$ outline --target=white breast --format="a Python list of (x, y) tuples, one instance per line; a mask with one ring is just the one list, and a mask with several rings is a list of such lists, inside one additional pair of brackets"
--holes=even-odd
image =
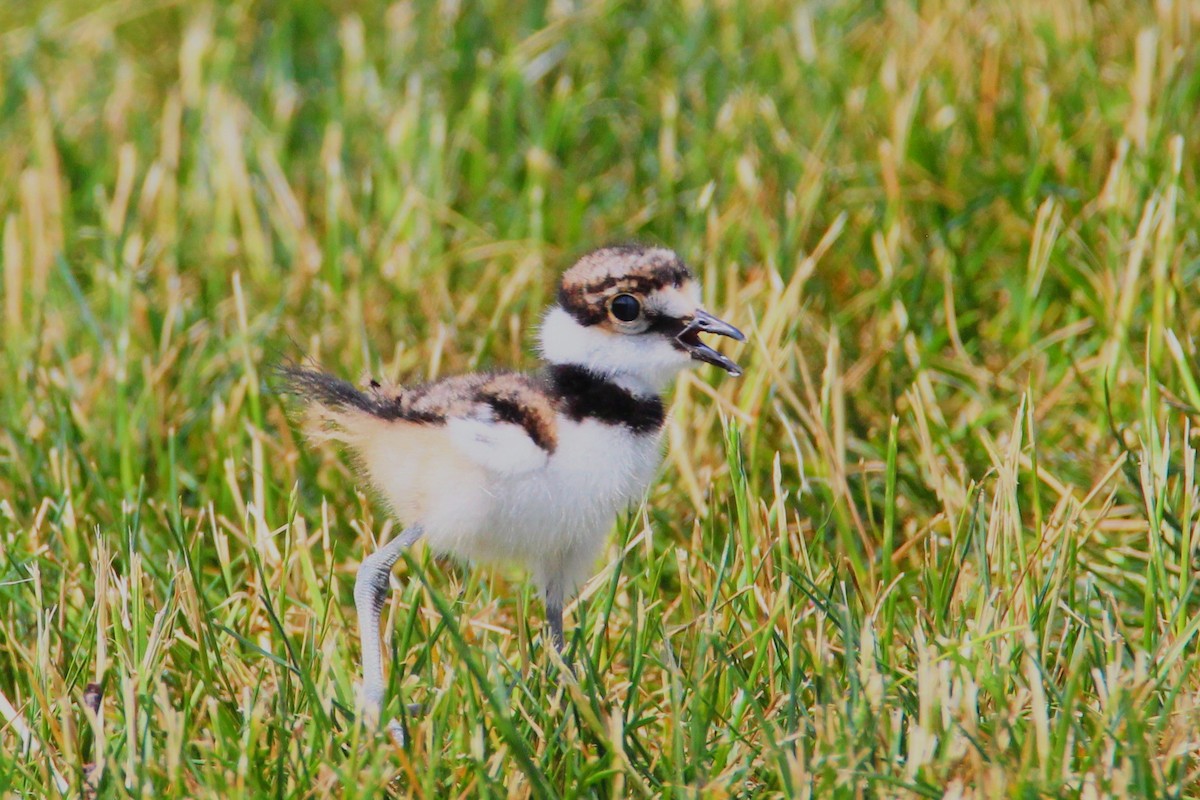
[[(634, 433), (625, 427), (588, 420), (576, 422), (564, 417), (559, 419), (557, 448), (542, 468), (514, 475), (495, 475), (482, 486), (472, 481), (463, 486), (458, 502), (472, 507), (487, 506), (483, 513), (467, 515), (477, 522), (468, 529), (426, 530), (430, 545), (472, 561), (516, 561), (531, 570), (539, 583), (561, 574), (570, 593), (588, 574), (618, 513), (642, 499), (660, 460), (660, 435)], [(473, 497), (481, 490), (486, 498)]]

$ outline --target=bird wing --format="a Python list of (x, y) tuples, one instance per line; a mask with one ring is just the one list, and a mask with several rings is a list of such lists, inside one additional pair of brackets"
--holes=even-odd
[(509, 475), (524, 473), (545, 467), (557, 444), (556, 410), (543, 386), (528, 376), (510, 373), (484, 376), (482, 380), (444, 381), (445, 394), (454, 396), (451, 402), (439, 402), (447, 411), (446, 426), (449, 439), (460, 452), (473, 462), (492, 472)]
[(461, 417), (447, 420), (446, 429), (449, 440), (462, 455), (490, 472), (506, 475), (522, 474), (543, 468), (547, 464), (550, 454), (531, 439), (525, 428), (518, 424), (500, 421), (486, 414), (486, 409), (481, 409), (484, 413), (477, 417)]

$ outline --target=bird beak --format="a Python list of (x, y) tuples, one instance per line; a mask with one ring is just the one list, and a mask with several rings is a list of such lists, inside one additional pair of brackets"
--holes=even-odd
[(710, 333), (728, 337), (738, 341), (745, 341), (745, 335), (735, 327), (701, 309), (697, 309), (693, 316), (676, 338), (677, 342), (695, 359), (721, 367), (729, 374), (736, 377), (742, 375), (742, 369), (734, 362), (710, 347), (700, 339), (700, 333)]

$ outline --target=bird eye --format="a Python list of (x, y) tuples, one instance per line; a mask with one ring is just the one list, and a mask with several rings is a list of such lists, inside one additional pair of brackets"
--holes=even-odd
[(637, 298), (630, 294), (619, 294), (611, 300), (609, 306), (612, 316), (616, 319), (623, 322), (631, 322), (637, 319), (641, 313), (641, 303)]

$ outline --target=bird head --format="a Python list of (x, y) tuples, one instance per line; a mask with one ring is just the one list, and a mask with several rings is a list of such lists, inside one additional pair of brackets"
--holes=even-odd
[(701, 306), (699, 283), (677, 254), (669, 249), (635, 245), (602, 247), (585, 255), (564, 273), (558, 294), (558, 304), (547, 313), (540, 332), (541, 355), (551, 364), (573, 364), (612, 379), (632, 390), (659, 392), (681, 369), (699, 362), (716, 365), (735, 377), (743, 372), (737, 364), (702, 341), (702, 334), (714, 334), (742, 341), (746, 338), (738, 329), (710, 314)]

